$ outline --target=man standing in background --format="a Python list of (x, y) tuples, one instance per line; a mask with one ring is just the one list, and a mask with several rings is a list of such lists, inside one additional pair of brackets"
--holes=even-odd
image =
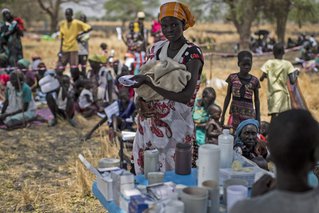
[(66, 20), (62, 21), (59, 26), (60, 28), (60, 34), (61, 42), (59, 56), (59, 60), (58, 65), (60, 66), (58, 70), (63, 71), (65, 70), (65, 66), (69, 63), (71, 67), (71, 74), (74, 81), (79, 75), (78, 64), (78, 53), (79, 49), (78, 42), (83, 34), (87, 33), (92, 30), (91, 26), (79, 20), (73, 19), (73, 11), (70, 7), (65, 10), (65, 16)]

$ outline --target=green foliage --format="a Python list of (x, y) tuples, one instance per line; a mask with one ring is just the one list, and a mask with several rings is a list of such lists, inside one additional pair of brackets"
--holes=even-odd
[(303, 23), (310, 22), (312, 23), (317, 22), (317, 21), (319, 17), (319, 4), (314, 0), (295, 0), (293, 3), (291, 12), (290, 12), (289, 16), (289, 20), (293, 21), (299, 25), (299, 27), (301, 27)]
[[(133, 20), (136, 16), (137, 12), (145, 10), (150, 11), (154, 10), (159, 7), (159, 0), (150, 0), (146, 1), (140, 0), (120, 0), (122, 1), (116, 0), (107, 0), (104, 5), (104, 7), (106, 10), (106, 18), (108, 18), (114, 20), (120, 20), (126, 22), (124, 21)], [(153, 18), (157, 16), (157, 14), (152, 14)]]

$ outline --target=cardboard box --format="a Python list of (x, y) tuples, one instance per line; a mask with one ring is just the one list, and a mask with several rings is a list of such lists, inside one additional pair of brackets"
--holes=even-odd
[(107, 201), (109, 201), (113, 200), (113, 182), (110, 176), (102, 177), (103, 176), (98, 176), (96, 180), (97, 180), (97, 187), (98, 189), (102, 194)]

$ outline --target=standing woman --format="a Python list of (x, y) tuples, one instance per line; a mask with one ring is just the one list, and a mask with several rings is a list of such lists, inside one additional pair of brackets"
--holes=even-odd
[(157, 148), (160, 152), (159, 161), (161, 171), (172, 170), (176, 167), (174, 162), (175, 148), (177, 143), (185, 143), (192, 144), (195, 139), (194, 124), (192, 117), (192, 109), (194, 105), (194, 101), (200, 85), (200, 78), (204, 62), (202, 53), (200, 48), (186, 40), (182, 32), (195, 24), (195, 20), (188, 7), (182, 3), (174, 2), (170, 2), (160, 6), (160, 18), (163, 33), (168, 40), (156, 43), (150, 50), (149, 60), (164, 60), (168, 57), (186, 66), (187, 71), (191, 73), (191, 78), (187, 83), (186, 87), (179, 93), (171, 92), (159, 87), (153, 85), (149, 78), (143, 75), (138, 75), (132, 78), (138, 82), (134, 87), (137, 87), (145, 84), (164, 97), (164, 100), (147, 102), (137, 96), (137, 103), (139, 107), (138, 122), (138, 128), (133, 147), (133, 152), (135, 171), (138, 174), (143, 173), (143, 168), (144, 164), (143, 160), (144, 150)]
[(22, 35), (23, 37), (23, 32), (19, 29), (18, 23), (14, 18), (9, 9), (3, 9), (2, 12), (3, 19), (5, 23), (4, 24), (3, 28), (4, 26), (5, 30), (1, 30), (0, 35), (1, 41), (2, 39), (5, 43), (5, 47), (6, 46), (9, 64), (11, 66), (15, 66), (17, 61), (23, 58), (23, 50), (21, 40)]

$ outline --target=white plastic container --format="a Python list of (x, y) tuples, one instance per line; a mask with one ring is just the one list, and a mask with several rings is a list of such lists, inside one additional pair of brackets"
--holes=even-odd
[(197, 162), (198, 168), (198, 186), (202, 186), (202, 183), (207, 180), (213, 180), (219, 183), (219, 177), (220, 157), (220, 150), (219, 146), (212, 144), (204, 144), (199, 147), (198, 156), (198, 164)]
[(58, 80), (54, 77), (50, 75), (46, 75), (46, 76), (39, 80), (39, 84), (42, 92), (44, 93), (48, 93), (58, 89), (60, 86), (60, 84)]
[(144, 155), (144, 175), (147, 180), (148, 178), (148, 173), (151, 172), (158, 172), (159, 170), (159, 151), (156, 149), (152, 149), (154, 150), (145, 150)]
[(220, 168), (231, 168), (232, 163), (233, 159), (233, 151), (234, 137), (229, 133), (229, 129), (224, 129), (223, 132), (223, 134), (219, 135), (218, 140), (218, 145), (220, 149)]

